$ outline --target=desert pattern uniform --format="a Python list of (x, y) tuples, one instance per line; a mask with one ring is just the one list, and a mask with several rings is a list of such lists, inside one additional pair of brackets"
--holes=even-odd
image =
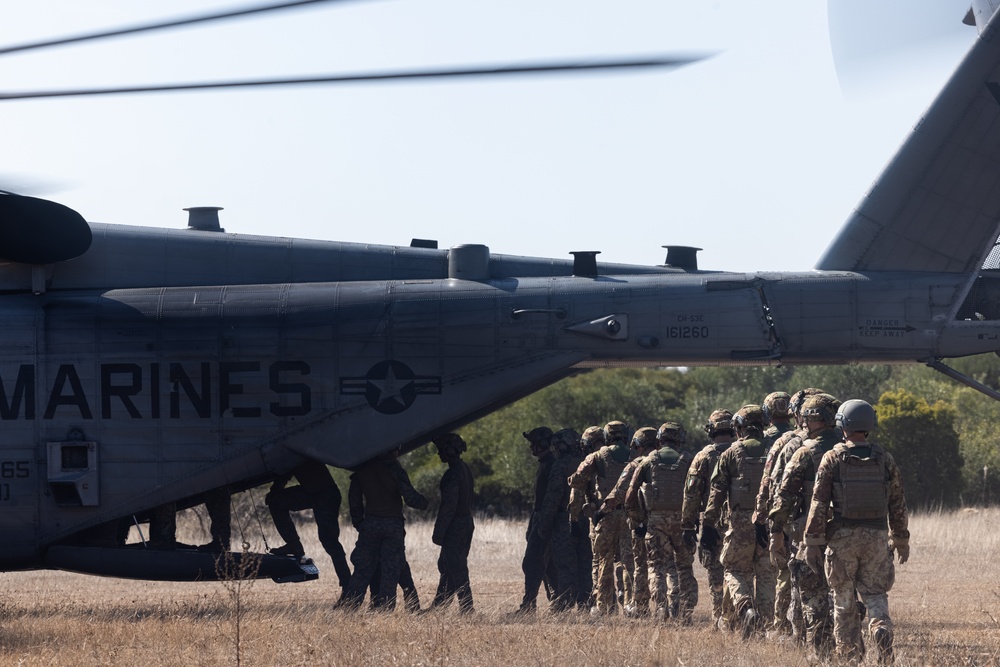
[(471, 468), (459, 457), (466, 449), (466, 442), (456, 434), (447, 434), (434, 441), (441, 459), (448, 467), (440, 481), (440, 504), (432, 535), (432, 542), (442, 548), (437, 564), (440, 575), (438, 587), (431, 606), (435, 608), (447, 606), (453, 597), (457, 597), (460, 613), (471, 613), (473, 609), (473, 598), (469, 579), (468, 558), (474, 533), (473, 504), (474, 480)]
[[(801, 540), (802, 524), (787, 524), (783, 530), (774, 531), (770, 524), (769, 548), (772, 564), (776, 569), (775, 601), (772, 631), (778, 635), (793, 634), (801, 640), (804, 636), (800, 593), (789, 568), (788, 554)], [(808, 430), (798, 420), (803, 401), (809, 396), (823, 393), (821, 389), (809, 388), (799, 391), (789, 399), (788, 408), (796, 419), (797, 427), (782, 433), (776, 438), (769, 451), (757, 500), (757, 520), (768, 515), (771, 509), (787, 462), (808, 436)], [(792, 534), (793, 528), (797, 528), (796, 535)], [(776, 543), (772, 549), (770, 542)]]
[[(585, 546), (583, 541), (578, 542), (578, 554), (581, 559), (585, 557), (589, 559), (589, 573), (582, 565), (578, 565), (578, 604), (588, 608), (594, 606), (593, 594), (597, 587), (598, 573), (598, 561), (593, 550), (593, 543), (596, 536), (592, 519), (598, 504), (596, 500), (596, 480), (592, 480), (587, 488), (576, 488), (571, 486), (570, 497), (570, 512), (571, 528), (578, 537), (586, 537)], [(585, 458), (605, 445), (603, 426), (591, 426), (584, 431), (580, 439), (580, 457)], [(589, 576), (589, 583), (583, 580), (585, 576)]]
[(633, 436), (631, 447), (635, 456), (626, 465), (612, 490), (605, 499), (601, 509), (606, 513), (615, 507), (624, 506), (626, 516), (632, 537), (631, 541), (634, 567), (633, 572), (633, 599), (626, 602), (626, 614), (637, 616), (648, 615), (650, 598), (647, 551), (645, 539), (647, 533), (646, 514), (645, 508), (637, 503), (630, 504), (626, 502), (627, 492), (635, 472), (643, 458), (656, 449), (656, 429), (646, 427), (637, 430)]
[(689, 624), (698, 599), (698, 585), (693, 573), (693, 565), (696, 541), (694, 531), (685, 539), (682, 516), (685, 482), (693, 457), (692, 451), (680, 449), (686, 438), (685, 430), (676, 422), (666, 422), (660, 428), (656, 436), (661, 448), (641, 460), (631, 480), (626, 499), (626, 506), (642, 504), (646, 510), (646, 544), (650, 589), (655, 618), (660, 621), (670, 617)]
[(683, 529), (689, 535), (701, 526), (701, 535), (698, 551), (699, 559), (707, 572), (711, 597), (713, 623), (717, 624), (724, 616), (723, 602), (724, 592), (724, 569), (720, 560), (720, 537), (717, 526), (701, 519), (701, 515), (707, 503), (711, 478), (720, 455), (731, 446), (733, 433), (732, 414), (729, 410), (715, 410), (704, 427), (714, 441), (695, 455), (688, 472), (685, 484), (682, 514)]
[(834, 636), (838, 655), (849, 660), (858, 660), (864, 655), (855, 594), (860, 594), (869, 618), (869, 632), (879, 652), (879, 663), (892, 663), (893, 627), (888, 608), (888, 593), (894, 582), (893, 548), (898, 552), (900, 562), (905, 563), (909, 556), (908, 516), (900, 472), (892, 456), (879, 445), (867, 443), (867, 434), (876, 427), (875, 413), (869, 403), (855, 399), (844, 403), (837, 415), (837, 422), (847, 436), (847, 442), (838, 444), (821, 458), (804, 535), (811, 563), (822, 563), (822, 547), (826, 545), (825, 574), (834, 594)]
[[(769, 516), (772, 522), (772, 531), (777, 532), (792, 520), (804, 522), (810, 506), (816, 474), (822, 456), (841, 441), (834, 427), (836, 410), (840, 407), (840, 401), (827, 394), (819, 394), (806, 399), (801, 410), (809, 431), (809, 439), (795, 452), (784, 471), (774, 504)], [(801, 544), (789, 561), (789, 567), (801, 595), (805, 642), (819, 655), (826, 655), (831, 647), (831, 612), (829, 602), (829, 588), (822, 570), (817, 573), (806, 562), (805, 544)]]
[(577, 547), (573, 538), (569, 516), (569, 491), (568, 478), (577, 468), (580, 463), (579, 450), (579, 434), (572, 429), (563, 429), (552, 435), (552, 446), (555, 451), (556, 458), (552, 465), (536, 524), (536, 528), (542, 538), (550, 542), (551, 561), (555, 571), (553, 610), (563, 611), (573, 608), (577, 601), (578, 557)]
[(348, 497), (352, 522), (358, 530), (358, 539), (351, 556), (354, 570), (343, 598), (343, 605), (353, 610), (360, 606), (369, 583), (378, 567), (380, 574), (379, 591), (372, 601), (375, 608), (389, 610), (395, 607), (397, 586), (405, 559), (405, 531), (402, 507), (404, 500), (408, 506), (422, 510), (428, 507), (428, 500), (413, 488), (405, 471), (399, 463), (393, 451), (368, 462), (351, 475)]
[(775, 580), (767, 549), (767, 532), (764, 525), (755, 523), (753, 518), (768, 447), (761, 440), (764, 423), (763, 412), (758, 405), (746, 405), (733, 417), (740, 439), (720, 455), (711, 482), (711, 488), (704, 515), (705, 523), (715, 524), (721, 521), (723, 510), (727, 502), (729, 508), (728, 529), (724, 535), (721, 559), (725, 572), (724, 581), (734, 605), (737, 622), (745, 638), (762, 624), (769, 624), (773, 613)]
[[(615, 591), (615, 562), (621, 562), (623, 569), (622, 597), (625, 602), (633, 598), (631, 535), (623, 508), (618, 508), (604, 515), (599, 510), (594, 517), (594, 555), (598, 563), (598, 576), (596, 590), (596, 613), (611, 614), (617, 610), (617, 597)], [(597, 501), (602, 502), (619, 478), (629, 458), (629, 449), (626, 443), (627, 427), (622, 421), (611, 421), (604, 428), (606, 445), (599, 450), (587, 456), (570, 478), (570, 484), (573, 488), (585, 490), (595, 481)]]

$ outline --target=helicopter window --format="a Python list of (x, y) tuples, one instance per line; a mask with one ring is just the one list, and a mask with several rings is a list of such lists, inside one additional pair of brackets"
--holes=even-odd
[(976, 279), (964, 302), (956, 315), (956, 320), (985, 321), (1000, 320), (1000, 271), (983, 271)]
[(64, 470), (85, 470), (89, 467), (88, 458), (88, 448), (84, 445), (63, 445), (61, 453), (61, 468)]

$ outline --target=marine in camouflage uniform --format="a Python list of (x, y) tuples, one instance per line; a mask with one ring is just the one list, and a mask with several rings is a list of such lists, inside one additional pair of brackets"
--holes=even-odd
[(670, 617), (689, 625), (698, 599), (698, 585), (693, 573), (693, 566), (696, 536), (693, 530), (685, 539), (681, 517), (685, 482), (694, 453), (682, 447), (687, 437), (684, 429), (675, 422), (665, 422), (656, 433), (659, 449), (640, 460), (632, 477), (626, 497), (626, 507), (641, 506), (646, 510), (646, 544), (650, 589), (656, 620), (663, 620)]
[(721, 549), (721, 538), (718, 525), (701, 519), (708, 499), (711, 478), (720, 455), (731, 446), (735, 432), (730, 411), (721, 409), (713, 411), (704, 427), (712, 442), (695, 455), (686, 478), (682, 511), (682, 525), (689, 542), (700, 525), (701, 533), (698, 548), (699, 560), (707, 571), (711, 597), (713, 622), (717, 627), (724, 614), (723, 602), (724, 592), (724, 569), (720, 561)]
[[(312, 509), (319, 539), (331, 559), (342, 590), (346, 589), (351, 575), (344, 549), (339, 540), (340, 535), (339, 514), (342, 496), (326, 465), (316, 461), (307, 461), (275, 480), (264, 499), (275, 527), (286, 544), (270, 549), (271, 553), (299, 557), (304, 556), (304, 549), (290, 514), (291, 512)], [(286, 486), (293, 476), (299, 482), (296, 486)]]
[(467, 447), (465, 442), (458, 434), (450, 433), (433, 440), (440, 460), (448, 466), (440, 482), (440, 504), (432, 535), (432, 542), (442, 548), (437, 564), (440, 575), (439, 584), (431, 608), (440, 608), (448, 605), (453, 597), (457, 597), (460, 613), (471, 613), (473, 609), (473, 599), (469, 578), (468, 559), (474, 531), (473, 506), (474, 479), (471, 467), (460, 458)]
[(724, 537), (721, 561), (725, 570), (724, 581), (734, 605), (735, 621), (745, 639), (763, 625), (770, 624), (773, 611), (775, 578), (767, 549), (768, 539), (766, 526), (762, 523), (755, 523), (753, 519), (757, 494), (763, 472), (767, 449), (763, 441), (764, 415), (759, 405), (745, 405), (737, 412), (733, 419), (739, 440), (720, 455), (711, 482), (711, 487), (703, 519), (705, 523), (716, 524), (721, 522), (724, 508), (728, 502), (728, 528)]
[[(772, 626), (770, 632), (774, 636), (793, 635), (804, 641), (804, 634), (800, 593), (789, 568), (788, 554), (796, 549), (802, 538), (802, 523), (789, 523), (781, 530), (775, 531), (771, 521), (766, 521), (770, 531), (769, 548), (772, 564), (776, 570), (775, 602)], [(786, 413), (790, 412), (796, 421), (796, 428), (782, 433), (775, 439), (769, 451), (757, 499), (755, 521), (759, 523), (762, 516), (767, 517), (773, 506), (774, 498), (787, 462), (808, 436), (808, 431), (800, 414), (803, 401), (809, 396), (823, 393), (821, 389), (809, 388), (800, 391), (790, 398), (785, 409)], [(774, 415), (779, 408), (774, 407), (768, 408), (768, 400), (776, 395), (770, 394), (765, 400), (765, 414), (770, 409)], [(782, 397), (788, 394), (779, 393)]]
[[(835, 416), (841, 402), (827, 394), (817, 394), (806, 399), (801, 410), (808, 432), (808, 438), (794, 454), (785, 469), (773, 507), (769, 514), (773, 533), (780, 531), (791, 521), (804, 520), (810, 506), (816, 473), (823, 455), (841, 441), (835, 427)], [(806, 561), (805, 545), (801, 544), (788, 563), (801, 595), (806, 644), (819, 656), (827, 655), (832, 645), (831, 628), (832, 623), (829, 601), (829, 588), (822, 570), (818, 572), (810, 568)]]
[(556, 432), (551, 439), (556, 458), (552, 465), (541, 506), (536, 522), (536, 529), (542, 538), (550, 541), (551, 562), (556, 574), (553, 584), (552, 611), (565, 611), (573, 608), (577, 602), (578, 558), (577, 544), (572, 533), (568, 510), (570, 490), (568, 479), (580, 463), (579, 448), (579, 434), (570, 427)]
[(647, 529), (645, 508), (639, 503), (626, 504), (626, 496), (634, 474), (642, 459), (657, 449), (657, 430), (646, 426), (634, 432), (631, 444), (633, 458), (624, 468), (615, 486), (605, 499), (600, 511), (607, 513), (620, 506), (624, 506), (627, 519), (632, 535), (632, 549), (634, 565), (633, 573), (633, 599), (626, 602), (625, 611), (628, 616), (644, 616), (649, 614), (650, 591), (646, 542)]
[(429, 506), (427, 499), (414, 489), (405, 471), (398, 462), (396, 450), (392, 450), (364, 464), (351, 476), (348, 496), (351, 519), (358, 532), (358, 539), (351, 556), (354, 571), (339, 605), (349, 609), (359, 608), (377, 566), (380, 572), (379, 590), (373, 601), (374, 608), (389, 611), (395, 608), (396, 590), (405, 558), (405, 533), (402, 503), (421, 511)]
[[(570, 488), (570, 513), (571, 529), (578, 540), (578, 578), (577, 589), (579, 607), (588, 609), (595, 605), (594, 594), (597, 585), (598, 569), (598, 561), (593, 550), (595, 534), (592, 518), (599, 504), (596, 498), (596, 479), (586, 489)], [(581, 459), (599, 450), (605, 445), (603, 426), (592, 426), (585, 429), (580, 439), (580, 452)], [(585, 557), (589, 565), (584, 564)]]
[(538, 593), (546, 574), (551, 556), (551, 532), (545, 533), (539, 530), (539, 519), (544, 503), (553, 466), (556, 459), (551, 447), (551, 442), (553, 433), (549, 427), (539, 427), (522, 434), (528, 441), (532, 454), (538, 462), (534, 487), (534, 499), (531, 514), (526, 532), (526, 548), (521, 567), (525, 577), (525, 593), (517, 613), (535, 613)]
[(825, 574), (833, 592), (834, 604), (834, 636), (838, 655), (846, 660), (859, 661), (864, 655), (856, 596), (859, 592), (869, 619), (869, 634), (878, 649), (879, 664), (892, 664), (893, 627), (888, 608), (888, 593), (894, 582), (893, 549), (897, 552), (901, 564), (909, 558), (908, 517), (900, 472), (892, 456), (880, 446), (866, 440), (877, 424), (875, 411), (866, 401), (856, 400), (845, 401), (836, 415), (837, 425), (842, 428), (846, 439), (823, 456), (817, 474), (805, 531), (807, 560), (815, 569), (822, 566), (824, 544), (826, 548)]
[[(615, 592), (615, 562), (620, 562), (623, 567), (622, 597), (625, 602), (633, 599), (632, 560), (631, 535), (623, 508), (617, 508), (605, 514), (598, 510), (594, 516), (594, 555), (598, 562), (598, 574), (595, 605), (590, 612), (597, 614), (609, 614), (616, 612), (618, 599)], [(627, 445), (627, 426), (621, 421), (611, 421), (604, 428), (606, 445), (599, 450), (587, 456), (568, 480), (573, 488), (587, 491), (593, 484), (596, 488), (596, 501), (602, 502), (617, 481), (629, 459), (629, 449)]]

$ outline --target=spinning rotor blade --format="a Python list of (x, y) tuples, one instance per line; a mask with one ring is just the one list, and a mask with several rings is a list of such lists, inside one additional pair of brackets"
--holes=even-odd
[(657, 56), (635, 59), (546, 62), (509, 66), (496, 66), (477, 68), (435, 69), (419, 71), (361, 73), (307, 77), (176, 84), (168, 84), (141, 86), (0, 93), (0, 101), (57, 97), (71, 97), (214, 89), (317, 84), (339, 84), (398, 81), (422, 79), (548, 74), (558, 72), (587, 72), (597, 70), (645, 69), (654, 68), (674, 68), (693, 63), (710, 56), (704, 55), (687, 56)]
[(284, 3), (247, 8), (214, 14), (206, 14), (156, 23), (143, 24), (111, 30), (84, 34), (28, 43), (6, 47), (0, 47), (0, 55), (21, 52), (127, 35), (192, 25), (195, 24), (293, 8), (325, 2), (341, 2), (350, 0), (295, 0)]

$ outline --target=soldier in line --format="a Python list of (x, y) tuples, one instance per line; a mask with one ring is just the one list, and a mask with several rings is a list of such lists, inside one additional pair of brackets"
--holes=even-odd
[[(835, 418), (841, 402), (826, 393), (807, 397), (800, 411), (808, 429), (808, 438), (794, 454), (786, 467), (769, 517), (772, 523), (771, 529), (773, 534), (783, 530), (790, 521), (804, 521), (810, 506), (816, 474), (821, 458), (841, 440), (835, 428)], [(801, 544), (789, 562), (789, 567), (798, 586), (801, 597), (806, 644), (819, 656), (825, 656), (831, 647), (829, 589), (821, 567), (817, 572), (807, 564), (805, 544)], [(774, 540), (771, 545), (782, 546), (780, 541)]]
[(625, 614), (631, 616), (645, 616), (649, 614), (650, 589), (649, 585), (647, 553), (645, 539), (647, 532), (645, 508), (639, 503), (627, 504), (626, 500), (627, 492), (635, 472), (642, 460), (657, 448), (656, 428), (644, 427), (634, 432), (630, 447), (633, 452), (633, 458), (625, 467), (614, 487), (605, 499), (600, 511), (606, 514), (617, 507), (624, 506), (627, 520), (632, 536), (632, 549), (634, 565), (633, 573), (633, 600), (626, 601)]
[(764, 419), (763, 411), (756, 405), (745, 405), (735, 415), (733, 420), (739, 440), (720, 455), (711, 482), (711, 488), (703, 518), (705, 524), (715, 524), (721, 521), (724, 505), (728, 502), (729, 528), (725, 535), (721, 558), (725, 570), (724, 581), (734, 605), (737, 625), (745, 639), (761, 626), (770, 623), (773, 611), (775, 576), (769, 561), (767, 528), (762, 523), (754, 523), (753, 515), (765, 461), (767, 448), (763, 441)]
[(339, 606), (352, 610), (359, 608), (377, 566), (380, 571), (379, 593), (373, 598), (374, 609), (389, 611), (394, 609), (396, 601), (396, 590), (405, 558), (405, 533), (402, 503), (421, 511), (429, 506), (427, 499), (413, 488), (405, 471), (397, 460), (398, 450), (393, 450), (380, 455), (364, 464), (351, 475), (348, 498), (352, 522), (358, 530), (358, 539), (350, 559), (355, 568)]
[[(594, 594), (597, 585), (598, 563), (593, 547), (595, 533), (592, 519), (599, 503), (596, 498), (596, 485), (593, 480), (586, 489), (570, 488), (570, 515), (571, 527), (578, 541), (578, 582), (577, 587), (579, 607), (589, 609), (595, 605)], [(591, 426), (584, 431), (580, 439), (580, 457), (585, 458), (605, 445), (603, 426)], [(589, 565), (585, 565), (583, 559), (587, 559)]]
[[(776, 570), (775, 604), (771, 636), (786, 636), (794, 634), (800, 641), (804, 641), (800, 592), (788, 565), (788, 555), (801, 542), (802, 526), (800, 522), (790, 522), (783, 530), (775, 531), (773, 525), (769, 525), (770, 533), (768, 550), (771, 555), (771, 561)], [(765, 520), (773, 506), (774, 498), (787, 462), (808, 436), (808, 430), (801, 415), (801, 409), (805, 399), (812, 395), (823, 393), (821, 389), (810, 388), (798, 391), (789, 401), (788, 408), (796, 421), (796, 429), (784, 432), (775, 440), (769, 451), (757, 499), (755, 523), (760, 523), (762, 516)]]
[(879, 664), (893, 664), (893, 626), (889, 615), (887, 594), (894, 581), (893, 549), (904, 564), (909, 556), (908, 516), (900, 473), (893, 457), (880, 446), (868, 442), (869, 434), (878, 426), (875, 411), (869, 403), (856, 399), (846, 401), (836, 413), (836, 423), (843, 431), (845, 440), (823, 456), (818, 469), (805, 531), (806, 559), (812, 569), (823, 568), (823, 550), (826, 546), (825, 573), (834, 596), (834, 635), (838, 657), (857, 662), (864, 655), (856, 597), (859, 592), (869, 617), (869, 633), (878, 650)]
[(579, 435), (573, 428), (565, 428), (552, 435), (552, 444), (556, 457), (550, 474), (536, 528), (542, 537), (549, 540), (551, 545), (551, 563), (555, 571), (555, 581), (551, 582), (553, 590), (552, 611), (566, 611), (575, 607), (577, 601), (578, 551), (572, 535), (568, 509), (570, 490), (568, 479), (580, 463), (579, 450)]
[(626, 507), (642, 504), (647, 512), (645, 537), (650, 587), (655, 619), (661, 621), (670, 617), (690, 625), (693, 610), (698, 601), (698, 585), (693, 573), (694, 545), (684, 540), (681, 517), (685, 481), (693, 456), (691, 452), (682, 448), (687, 436), (684, 430), (677, 422), (665, 422), (659, 429), (656, 436), (659, 449), (640, 460), (631, 479), (626, 498)]
[(790, 406), (791, 396), (785, 392), (772, 392), (766, 396), (761, 406), (766, 426), (763, 442), (769, 447), (783, 434), (792, 430)]
[(532, 454), (538, 462), (534, 487), (534, 502), (526, 533), (526, 548), (522, 563), (522, 570), (525, 576), (525, 593), (517, 613), (535, 613), (537, 605), (537, 597), (548, 567), (551, 555), (551, 527), (547, 534), (543, 530), (539, 530), (539, 521), (549, 484), (552, 468), (556, 459), (551, 447), (553, 431), (547, 427), (539, 427), (522, 434), (529, 444)]
[[(598, 563), (598, 578), (596, 588), (596, 604), (591, 610), (592, 614), (613, 614), (617, 609), (617, 597), (615, 593), (615, 562), (620, 562), (624, 568), (622, 590), (624, 602), (632, 599), (632, 560), (631, 535), (623, 508), (617, 508), (604, 515), (599, 509), (594, 515), (595, 535), (593, 550)], [(595, 484), (597, 501), (602, 502), (611, 491), (629, 459), (629, 449), (627, 445), (627, 426), (621, 421), (612, 421), (605, 426), (604, 431), (606, 445), (599, 450), (587, 456), (569, 480), (571, 487), (585, 491)]]
[(433, 440), (440, 460), (449, 466), (440, 480), (440, 492), (441, 502), (432, 535), (432, 542), (442, 548), (438, 563), (440, 579), (431, 609), (446, 607), (453, 597), (457, 597), (460, 613), (467, 614), (473, 612), (473, 599), (469, 578), (468, 559), (474, 531), (473, 506), (474, 479), (471, 469), (460, 457), (467, 448), (465, 441), (458, 434), (450, 433)]
[(735, 433), (732, 421), (733, 415), (729, 410), (720, 409), (712, 412), (704, 428), (712, 441), (695, 456), (689, 469), (684, 491), (682, 518), (685, 540), (693, 549), (699, 526), (701, 527), (701, 535), (698, 547), (699, 560), (707, 570), (712, 604), (712, 617), (715, 627), (720, 627), (724, 614), (723, 604), (724, 590), (724, 570), (720, 560), (721, 537), (715, 524), (702, 520), (702, 513), (707, 503), (711, 477), (716, 466), (719, 456), (731, 446)]
[[(319, 539), (331, 559), (342, 590), (346, 589), (351, 575), (344, 549), (340, 542), (339, 512), (342, 496), (326, 465), (315, 461), (306, 461), (285, 475), (279, 476), (274, 482), (264, 499), (277, 531), (286, 543), (269, 551), (274, 554), (291, 556), (300, 558), (304, 556), (304, 549), (291, 517), (291, 512), (312, 509)], [(295, 486), (286, 486), (293, 476), (299, 483)]]

